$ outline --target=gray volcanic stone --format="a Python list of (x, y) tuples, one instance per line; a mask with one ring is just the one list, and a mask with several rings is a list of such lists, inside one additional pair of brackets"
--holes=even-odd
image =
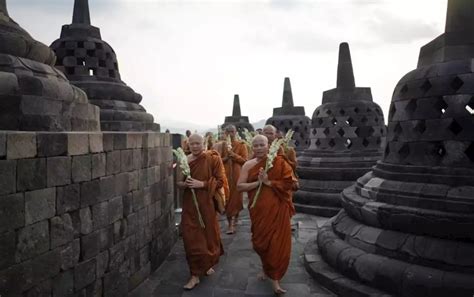
[(27, 226), (18, 232), (18, 240), (16, 257), (17, 261), (22, 261), (33, 257), (41, 254), (49, 250), (50, 246), (49, 227), (48, 221), (44, 220), (35, 224)]
[(71, 183), (71, 157), (51, 157), (47, 159), (47, 186), (49, 187), (66, 185)]
[(303, 106), (294, 106), (290, 80), (287, 76), (284, 81), (284, 87), (282, 103), (282, 107), (274, 108), (273, 111), (273, 116), (266, 121), (266, 124), (271, 124), (284, 133), (291, 129), (295, 132), (292, 139), (296, 150), (301, 151), (305, 149), (309, 146), (309, 135), (311, 122), (310, 118), (305, 115), (305, 110)]
[(373, 101), (370, 88), (355, 87), (354, 76), (348, 43), (341, 43), (339, 50), (339, 55), (337, 87), (324, 92), (322, 105), (317, 108), (313, 114), (310, 138), (311, 142), (309, 147), (299, 155), (297, 172), (300, 179), (300, 188), (294, 195), (295, 208), (299, 211), (324, 216), (333, 216), (341, 209), (340, 195), (343, 189), (349, 186), (359, 177), (368, 171), (381, 158), (383, 145), (386, 131), (383, 114), (380, 107)]
[(232, 116), (229, 116), (225, 117), (225, 120), (223, 125), (222, 126), (222, 130), (223, 128), (224, 130), (227, 125), (234, 125), (239, 133), (242, 138), (244, 129), (248, 129), (250, 131), (254, 131), (254, 127), (249, 123), (249, 120), (247, 116), (242, 116), (241, 114), (240, 99), (238, 94), (235, 94), (234, 96)]
[[(88, 1), (75, 1), (72, 24), (63, 26), (60, 38), (52, 43), (51, 47), (57, 54), (56, 67), (66, 75), (74, 85), (84, 90), (92, 103), (100, 108), (101, 130), (106, 131), (144, 131), (148, 130), (159, 131), (159, 125), (154, 123), (152, 115), (147, 113), (140, 104), (142, 96), (126, 85), (121, 79), (116, 54), (110, 45), (101, 39), (100, 29), (91, 25)], [(99, 151), (99, 147), (95, 147), (95, 152)]]
[[(473, 37), (474, 33), (474, 2), (469, 0), (449, 0), (445, 32), (421, 49), (417, 68), (403, 77), (395, 88), (390, 109), (387, 139), (383, 159), (353, 185), (342, 191), (341, 199), (344, 210), (318, 231), (318, 246), (323, 258), (333, 269), (357, 282), (397, 296), (472, 296), (474, 289), (474, 235), (472, 231), (474, 227), (474, 142), (473, 117), (474, 75), (472, 64), (474, 57)], [(337, 287), (336, 280), (328, 281), (328, 286)]]
[(18, 160), (17, 167), (17, 191), (34, 190), (44, 188), (47, 186), (47, 177), (46, 158), (40, 158), (38, 159), (24, 159)]
[(25, 221), (26, 225), (28, 225), (42, 220), (51, 218), (55, 215), (56, 211), (56, 193), (55, 188), (48, 188), (46, 189), (38, 190), (30, 192), (25, 192)]
[(13, 230), (17, 228), (25, 226), (25, 201), (23, 193), (14, 194), (5, 196), (0, 196), (0, 233), (10, 230)]

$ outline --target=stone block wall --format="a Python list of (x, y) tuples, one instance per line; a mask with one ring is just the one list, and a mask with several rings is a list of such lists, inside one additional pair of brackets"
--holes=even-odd
[(0, 296), (115, 296), (125, 296), (147, 278), (163, 261), (177, 239), (176, 229), (174, 225), (172, 152), (170, 135), (157, 133), (89, 132), (67, 132), (63, 133), (0, 131)]

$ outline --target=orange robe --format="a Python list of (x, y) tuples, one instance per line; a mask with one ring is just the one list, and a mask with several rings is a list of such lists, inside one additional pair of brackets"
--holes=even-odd
[(220, 229), (213, 199), (215, 192), (220, 188), (226, 186), (226, 179), (224, 172), (223, 165), (219, 155), (216, 151), (211, 150), (202, 153), (197, 159), (190, 162), (191, 176), (192, 178), (205, 182), (205, 187), (200, 189), (195, 189), (195, 191), (200, 211), (206, 228), (201, 228), (196, 208), (193, 202), (191, 189), (184, 190), (183, 200), (181, 228), (186, 256), (190, 271), (192, 275), (201, 276), (218, 263), (220, 256), (224, 253), (220, 235)]
[(282, 145), (279, 150), (278, 154), (283, 156), (287, 162), (292, 168), (295, 173), (296, 173), (297, 162), (296, 153), (295, 149), (291, 147), (284, 148)]
[(248, 153), (247, 146), (243, 143), (237, 140), (232, 142), (232, 150), (236, 155), (235, 157), (229, 157), (227, 150), (226, 146), (226, 142), (221, 143), (221, 149), (220, 153), (222, 158), (228, 157), (229, 158), (224, 164), (226, 175), (229, 185), (230, 192), (230, 196), (226, 206), (226, 215), (228, 218), (233, 217), (238, 215), (243, 208), (243, 194), (237, 191), (237, 182), (240, 176), (241, 169), (243, 164), (247, 161)]
[[(277, 156), (274, 161), (273, 166), (269, 171), (268, 176), (272, 184), (271, 187), (263, 185), (257, 201), (254, 208), (249, 208), (250, 212), (252, 237), (253, 248), (261, 258), (263, 269), (266, 275), (274, 280), (280, 280), (286, 272), (290, 262), (291, 246), (291, 217), (296, 213), (292, 201), (292, 195), (293, 179), (291, 166), (286, 162), (282, 156)], [(248, 178), (248, 182), (254, 182), (258, 180), (258, 173), (260, 168), (265, 168), (266, 157), (255, 166), (249, 170)], [(249, 192), (249, 207), (252, 203), (257, 190), (257, 188)]]

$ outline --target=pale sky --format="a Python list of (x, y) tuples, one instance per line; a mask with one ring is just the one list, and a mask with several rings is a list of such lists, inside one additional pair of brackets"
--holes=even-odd
[[(371, 87), (374, 101), (382, 107), (386, 119), (394, 86), (402, 76), (416, 67), (420, 47), (444, 32), (447, 0), (317, 0), (309, 1), (287, 0), (232, 0), (197, 1), (191, 0), (89, 0), (92, 24), (101, 29), (102, 38), (112, 46), (117, 54), (122, 80), (143, 96), (142, 104), (163, 128), (183, 126), (178, 123), (193, 123), (191, 129), (214, 127), (223, 123), (224, 117), (231, 114), (234, 93), (240, 95), (242, 113), (255, 122), (271, 117), (273, 108), (281, 106), (284, 77), (290, 77), (295, 105), (304, 106), (307, 114), (310, 118), (315, 108), (321, 104), (322, 92), (335, 87), (339, 42), (348, 42), (350, 46), (356, 83), (360, 87)], [(74, 0), (8, 0), (9, 14), (36, 39), (48, 45), (58, 38), (63, 24), (71, 24)]]

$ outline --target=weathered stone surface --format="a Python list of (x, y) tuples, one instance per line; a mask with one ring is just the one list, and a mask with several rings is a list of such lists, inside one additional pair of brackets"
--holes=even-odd
[(55, 215), (56, 211), (56, 193), (55, 188), (46, 188), (48, 189), (38, 190), (34, 191), (25, 193), (25, 221), (26, 225), (28, 225), (42, 220), (51, 218)]
[(121, 167), (121, 155), (120, 151), (114, 151), (106, 153), (107, 171), (107, 175), (110, 175), (120, 173)]
[[(100, 29), (91, 25), (90, 18), (85, 19), (73, 18), (72, 24), (63, 26), (60, 39), (53, 42), (51, 46), (58, 56), (56, 67), (66, 74), (71, 81), (86, 92), (91, 102), (100, 108), (101, 130), (106, 131), (143, 131), (148, 130), (159, 131), (159, 125), (153, 123), (153, 116), (147, 113), (140, 103), (142, 99), (141, 95), (136, 93), (121, 80), (116, 54), (109, 44), (101, 40)], [(77, 3), (81, 6), (75, 6), (74, 15), (79, 11), (88, 11), (83, 14), (89, 16), (87, 3)]]
[(104, 151), (103, 144), (103, 134), (101, 133), (90, 133), (89, 136), (89, 149), (91, 153), (99, 153)]
[(81, 246), (80, 248), (80, 241), (82, 241), (78, 238), (60, 248), (61, 266), (62, 271), (66, 271), (75, 266), (79, 262)]
[(14, 231), (10, 231), (0, 235), (0, 271), (10, 266), (15, 264), (16, 242), (16, 235)]
[(60, 187), (56, 187), (56, 206), (57, 214), (60, 215), (66, 212), (74, 211), (78, 209), (80, 205), (80, 187), (78, 184), (76, 184)]
[(77, 155), (83, 155), (89, 153), (89, 138), (88, 134), (84, 133), (69, 133), (68, 136), (68, 154), (72, 156)]
[(47, 297), (51, 296), (52, 290), (52, 281), (50, 280), (46, 280), (29, 290), (24, 294), (24, 296), (29, 297)]
[(104, 280), (104, 297), (119, 297), (123, 296), (123, 297), (127, 296), (128, 288), (128, 282), (127, 277), (125, 273), (121, 273), (117, 271), (113, 271), (105, 275)]
[(1, 195), (13, 193), (16, 191), (16, 169), (17, 161), (13, 160), (0, 160), (0, 193)]
[(38, 156), (41, 157), (64, 156), (68, 154), (68, 137), (66, 133), (37, 133), (37, 144)]
[(53, 217), (50, 222), (51, 230), (51, 249), (68, 243), (74, 240), (74, 232), (72, 224), (72, 220), (69, 214), (65, 214), (60, 217)]
[(125, 172), (133, 170), (133, 150), (122, 150), (121, 153), (121, 172)]
[(97, 230), (109, 224), (110, 223), (109, 210), (109, 202), (103, 202), (92, 206), (93, 227), (93, 230)]
[[(237, 130), (242, 138), (243, 136), (244, 129), (248, 129), (250, 131), (254, 131), (254, 130), (253, 126), (249, 123), (249, 120), (247, 116), (242, 116), (241, 113), (240, 103), (240, 99), (238, 94), (235, 94), (234, 96), (232, 116), (225, 117), (225, 120), (223, 125), (222, 126), (223, 130), (227, 125), (232, 125), (236, 126)], [(157, 146), (154, 142), (153, 146)], [(159, 145), (159, 140), (158, 143)]]
[(31, 158), (37, 155), (36, 133), (20, 132), (15, 133), (11, 133), (7, 134), (7, 159), (14, 159)]
[(0, 132), (0, 157), (5, 157), (7, 152), (6, 147), (6, 133), (2, 132)]
[(71, 157), (51, 157), (47, 159), (47, 186), (50, 187), (66, 185), (71, 183)]
[(92, 167), (91, 156), (89, 155), (85, 155), (81, 156), (76, 156), (72, 157), (72, 179), (74, 183), (77, 183), (91, 180)]
[(87, 207), (79, 210), (80, 220), (80, 231), (82, 235), (88, 234), (93, 231), (93, 226), (92, 215), (91, 211), (89, 207)]
[(33, 257), (41, 254), (49, 250), (50, 246), (49, 225), (47, 220), (44, 220), (35, 224), (27, 226), (19, 230), (18, 235), (18, 240), (16, 256), (17, 261), (23, 261), (29, 259)]
[(68, 271), (63, 272), (57, 276), (53, 279), (53, 297), (60, 297), (58, 296), (70, 297), (74, 296), (74, 275), (72, 270), (68, 270)]
[(91, 233), (87, 235), (82, 237), (81, 242), (81, 251), (82, 259), (87, 260), (94, 257), (99, 254), (99, 253), (101, 249), (100, 238), (100, 234), (101, 236), (100, 229), (96, 231)]
[(122, 198), (121, 196), (111, 199), (108, 206), (109, 212), (108, 216), (110, 224), (111, 223), (113, 223), (118, 220), (122, 218), (123, 218), (123, 203)]
[(100, 278), (104, 276), (109, 266), (109, 251), (107, 250), (97, 255), (97, 278)]
[(10, 230), (16, 229), (25, 225), (25, 202), (24, 195), (21, 193), (4, 196), (0, 196), (0, 233)]
[(94, 258), (89, 260), (81, 263), (74, 268), (74, 287), (76, 291), (77, 291), (83, 288), (92, 283), (93, 283), (96, 278), (96, 259)]
[(92, 162), (92, 174), (91, 178), (94, 179), (105, 176), (106, 172), (106, 155), (105, 153), (101, 153), (99, 154), (94, 154), (91, 156)]
[(329, 217), (337, 214), (341, 207), (340, 194), (344, 188), (348, 187), (358, 178), (370, 170), (381, 157), (386, 131), (383, 114), (380, 107), (373, 101), (370, 88), (355, 87), (354, 77), (348, 43), (341, 43), (339, 53), (337, 87), (324, 92), (322, 103), (313, 113), (312, 124), (310, 136), (310, 145), (298, 158), (298, 165), (297, 172), (300, 179), (300, 188), (294, 195), (294, 200), (297, 211), (305, 212)]
[(44, 188), (46, 187), (47, 176), (46, 159), (44, 158), (37, 159), (24, 159), (18, 160), (17, 167), (17, 190), (20, 191), (34, 190)]
[(89, 182), (85, 182), (81, 184), (81, 204), (80, 202), (81, 207), (88, 206), (95, 204), (100, 201), (101, 197), (101, 184), (99, 180), (93, 180)]

